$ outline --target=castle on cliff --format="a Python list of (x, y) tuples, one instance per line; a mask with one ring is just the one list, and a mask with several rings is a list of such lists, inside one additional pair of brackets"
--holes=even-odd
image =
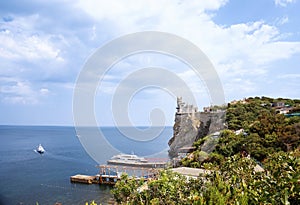
[(200, 113), (209, 113), (224, 112), (224, 108), (223, 110), (220, 106), (213, 106), (203, 107), (203, 112), (199, 111), (197, 106), (191, 105), (187, 103), (183, 102), (182, 97), (177, 97), (177, 105), (176, 110), (177, 108), (176, 115), (181, 115), (186, 114), (190, 116), (195, 117), (195, 114)]
[(176, 107), (177, 111), (176, 114), (189, 114), (194, 115), (197, 111), (198, 113), (198, 107), (194, 107), (193, 105), (190, 105), (182, 101), (182, 97), (177, 97), (177, 109)]
[(225, 115), (225, 110), (221, 110), (214, 106), (205, 107), (203, 112), (198, 110), (196, 106), (183, 102), (182, 97), (177, 97), (177, 104), (175, 118), (175, 122), (173, 128), (173, 136), (168, 143), (170, 148), (168, 152), (170, 157), (177, 157), (178, 153), (182, 152), (182, 148), (191, 147), (195, 141), (208, 135), (219, 131), (224, 129)]

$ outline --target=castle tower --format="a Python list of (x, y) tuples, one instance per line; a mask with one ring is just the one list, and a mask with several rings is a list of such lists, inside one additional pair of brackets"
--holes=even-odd
[(177, 106), (176, 110), (177, 108), (177, 113), (181, 113), (185, 111), (183, 111), (184, 105), (186, 103), (182, 102), (182, 97), (177, 97)]

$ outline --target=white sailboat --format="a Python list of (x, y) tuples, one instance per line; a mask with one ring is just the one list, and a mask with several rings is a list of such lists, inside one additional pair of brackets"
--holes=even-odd
[(46, 151), (45, 150), (41, 144), (40, 143), (36, 150), (38, 153), (42, 154)]

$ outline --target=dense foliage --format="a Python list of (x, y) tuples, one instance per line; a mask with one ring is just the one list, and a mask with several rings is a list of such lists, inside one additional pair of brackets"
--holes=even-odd
[[(300, 204), (300, 116), (293, 117), (286, 115), (280, 114), (274, 105), (278, 102), (283, 102), (285, 107), (291, 107), (290, 112), (299, 112), (300, 108), (300, 101), (287, 99), (273, 99), (264, 97), (260, 98), (256, 97), (228, 104), (226, 121), (228, 128), (222, 132), (217, 140), (215, 150), (209, 154), (201, 150), (203, 143), (207, 142), (207, 137), (199, 140), (193, 144), (197, 149), (182, 161), (182, 165), (185, 166), (204, 168), (211, 170), (209, 174), (193, 179), (187, 179), (179, 174), (173, 173), (167, 170), (160, 172), (158, 179), (147, 183), (140, 181), (130, 179), (126, 176), (118, 183), (113, 191), (114, 198), (118, 203), (129, 204)], [(262, 171), (257, 169), (258, 164), (263, 167)]]
[(289, 152), (299, 148), (300, 144), (300, 116), (286, 117), (285, 115), (277, 113), (276, 109), (271, 105), (279, 101), (288, 106), (293, 106), (293, 110), (297, 110), (300, 106), (299, 100), (279, 99), (273, 99), (264, 97), (260, 98), (256, 98), (250, 98), (233, 104), (229, 104), (226, 115), (226, 122), (228, 126), (227, 130), (222, 131), (215, 150), (204, 160), (203, 157), (197, 157), (201, 151), (201, 145), (205, 142), (205, 138), (201, 139), (194, 143), (197, 150), (193, 153), (193, 157), (187, 158), (183, 160), (183, 166), (200, 167), (205, 165), (205, 163), (210, 162), (214, 164), (221, 164), (224, 158), (243, 152), (250, 154), (252, 158), (260, 162), (264, 162), (268, 157), (270, 155), (280, 151)]
[(253, 160), (246, 158), (242, 158), (238, 155), (228, 157), (218, 171), (213, 171), (206, 175), (195, 179), (191, 178), (187, 180), (185, 177), (167, 170), (161, 172), (157, 180), (150, 181), (146, 184), (142, 181), (138, 181), (134, 179), (130, 179), (124, 174), (122, 180), (116, 184), (115, 188), (112, 192), (116, 201), (121, 204), (218, 204), (218, 205), (227, 204), (299, 204), (300, 200), (300, 168), (299, 153), (294, 152), (290, 153), (279, 152), (271, 156), (266, 163), (264, 172), (254, 172), (256, 164)]

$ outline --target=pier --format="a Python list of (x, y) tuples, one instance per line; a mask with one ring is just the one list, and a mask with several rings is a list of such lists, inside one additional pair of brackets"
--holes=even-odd
[(96, 184), (98, 183), (97, 176), (92, 176), (77, 174), (78, 175), (71, 176), (70, 179), (71, 182), (89, 184), (94, 184), (92, 183)]
[(73, 183), (95, 184), (106, 184), (113, 185), (118, 181), (121, 179), (122, 174), (126, 174), (131, 178), (133, 178), (137, 180), (146, 180), (144, 181), (150, 180), (156, 178), (159, 169), (142, 167), (119, 166), (105, 165), (101, 165), (96, 167), (100, 168), (99, 169), (99, 174), (98, 174), (94, 176), (84, 175), (78, 174), (70, 177), (70, 181)]

